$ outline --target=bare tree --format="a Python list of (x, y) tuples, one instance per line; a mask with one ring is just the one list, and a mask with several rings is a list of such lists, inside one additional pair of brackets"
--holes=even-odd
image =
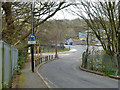
[[(3, 31), (2, 29), (3, 40), (15, 46), (20, 44), (20, 43), (25, 41), (23, 40), (27, 40), (27, 38), (31, 33), (30, 22), (32, 21), (30, 20), (31, 14), (31, 7), (30, 9), (31, 3), (29, 2), (4, 2), (2, 3), (3, 17)], [(36, 12), (34, 11), (39, 11), (39, 15), (37, 15), (34, 19), (34, 28), (36, 33), (37, 29), (35, 28), (39, 27), (39, 25), (43, 23), (53, 16), (57, 12), (62, 9), (67, 7), (71, 5), (69, 2), (69, 4), (65, 2), (58, 2), (60, 3), (52, 2), (43, 2), (38, 1), (34, 2), (34, 10), (32, 11)]]
[(51, 21), (47, 21), (46, 23), (42, 24), (42, 25), (39, 29), (43, 30), (41, 31), (43, 32), (37, 32), (38, 39), (40, 42), (41, 43), (47, 44), (48, 45), (55, 44), (55, 48), (56, 54), (55, 55), (57, 59), (58, 56), (57, 51), (58, 53), (58, 49), (57, 45), (60, 43), (65, 41), (65, 38), (67, 30), (64, 22), (60, 20), (53, 20)]
[[(117, 31), (119, 27), (118, 22), (118, 11), (117, 2), (80, 2), (82, 3), (78, 3), (74, 6), (76, 9), (76, 13), (75, 11), (71, 11), (73, 12), (85, 20), (85, 21), (90, 28), (91, 29), (92, 29), (94, 33), (101, 43), (103, 47), (107, 54), (112, 55), (117, 55), (118, 53), (118, 38)], [(105, 32), (101, 32), (102, 29)]]
[[(103, 48), (108, 55), (113, 56), (119, 56), (120, 51), (119, 48), (119, 42), (120, 44), (119, 39), (118, 32), (120, 28), (119, 19), (120, 18), (119, 15), (118, 6), (118, 2), (114, 2), (110, 1), (109, 2), (105, 1), (107, 2), (103, 2), (97, 1), (99, 2), (83, 2), (77, 3), (77, 4), (73, 6), (76, 10), (77, 11), (72, 11), (73, 13), (77, 15), (81, 18), (84, 19), (88, 26), (94, 33), (98, 39), (101, 43)], [(120, 63), (120, 61), (118, 58), (118, 66), (120, 66), (119, 61)], [(119, 68), (117, 72), (117, 73), (119, 72), (120, 74), (120, 67)], [(101, 31), (102, 29), (102, 33)]]

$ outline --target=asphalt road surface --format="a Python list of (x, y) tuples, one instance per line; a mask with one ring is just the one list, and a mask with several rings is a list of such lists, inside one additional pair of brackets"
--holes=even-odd
[(82, 46), (69, 46), (73, 49), (74, 49), (78, 50), (76, 52), (72, 52), (61, 54), (59, 55), (60, 59), (54, 61), (48, 62), (50, 63), (45, 64), (39, 68), (38, 72), (41, 74), (44, 79), (48, 84), (51, 88), (118, 88), (118, 82), (117, 80), (102, 76), (86, 72), (79, 69), (79, 67), (82, 61), (82, 54), (86, 47), (81, 45)]

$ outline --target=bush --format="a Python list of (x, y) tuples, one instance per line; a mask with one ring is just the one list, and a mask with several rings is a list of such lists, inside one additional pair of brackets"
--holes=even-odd
[(22, 68), (27, 58), (28, 53), (27, 50), (19, 50), (18, 55), (18, 65), (20, 69)]
[(101, 70), (103, 71), (99, 71), (105, 73), (105, 75), (109, 76), (110, 75), (115, 75), (115, 71), (111, 70)]

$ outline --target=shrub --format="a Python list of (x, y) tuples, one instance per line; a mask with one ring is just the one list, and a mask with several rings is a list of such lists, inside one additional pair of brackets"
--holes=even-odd
[(28, 53), (27, 50), (19, 50), (18, 55), (18, 65), (20, 69), (22, 68), (27, 58)]

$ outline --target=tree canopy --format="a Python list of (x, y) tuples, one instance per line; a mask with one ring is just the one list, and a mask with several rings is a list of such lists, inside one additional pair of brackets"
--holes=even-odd
[[(77, 3), (77, 4), (73, 6), (76, 10), (71, 12), (77, 15), (81, 18), (84, 19), (87, 24), (91, 30), (93, 30), (94, 33), (98, 39), (101, 43), (103, 47), (103, 48), (106, 52), (107, 54), (112, 55), (118, 55), (119, 52), (118, 47), (119, 47), (118, 42), (118, 30), (120, 29), (119, 26), (120, 26), (119, 23), (119, 17), (118, 6), (118, 2), (112, 2), (112, 1), (107, 2), (103, 2), (97, 1), (99, 2), (83, 2)], [(104, 32), (101, 32), (101, 30), (104, 30)]]
[[(22, 43), (26, 40), (28, 39), (28, 37), (31, 33), (31, 2), (2, 2), (2, 39), (8, 43), (13, 45), (16, 46)], [(65, 8), (71, 5), (72, 5), (72, 3), (60, 2), (59, 3), (55, 2), (44, 2), (36, 1), (35, 3), (34, 1), (33, 7), (34, 5), (33, 11), (36, 12), (36, 11), (39, 12), (39, 15), (35, 16), (34, 19), (34, 29), (36, 33), (39, 29), (37, 29), (39, 26), (40, 25), (46, 21), (54, 15), (60, 10)]]

